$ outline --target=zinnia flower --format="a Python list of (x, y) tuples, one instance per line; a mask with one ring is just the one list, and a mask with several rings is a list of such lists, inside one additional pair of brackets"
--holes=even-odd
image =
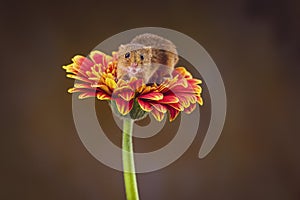
[(172, 74), (173, 78), (165, 80), (160, 84), (146, 84), (142, 79), (132, 78), (128, 81), (118, 80), (116, 72), (117, 64), (117, 59), (115, 51), (109, 56), (99, 51), (92, 51), (89, 57), (90, 58), (78, 55), (73, 58), (72, 63), (66, 66), (63, 66), (67, 73), (67, 77), (72, 78), (79, 81), (73, 85), (75, 86), (67, 91), (70, 93), (80, 93), (78, 98), (82, 99), (90, 97), (96, 97), (100, 100), (106, 100), (111, 102), (111, 106), (114, 112), (124, 117), (129, 116), (133, 119), (140, 119), (150, 112), (154, 116), (156, 120), (161, 121), (167, 112), (169, 113), (169, 120), (172, 121), (177, 117), (180, 112), (190, 113), (196, 108), (196, 104), (203, 105), (203, 101), (201, 95), (202, 89), (199, 84), (201, 84), (201, 80), (193, 78), (191, 74), (183, 67), (179, 67), (175, 68)]

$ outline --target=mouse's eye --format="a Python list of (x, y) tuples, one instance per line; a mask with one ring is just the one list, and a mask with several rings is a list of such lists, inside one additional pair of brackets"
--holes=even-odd
[(129, 58), (130, 57), (130, 53), (128, 51), (125, 55), (125, 58)]
[(144, 60), (144, 56), (142, 55), (140, 55), (140, 59), (143, 60)]

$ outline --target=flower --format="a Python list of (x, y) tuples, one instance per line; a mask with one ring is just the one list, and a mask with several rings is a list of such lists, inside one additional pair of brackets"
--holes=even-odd
[(113, 111), (121, 116), (129, 116), (134, 119), (139, 119), (149, 113), (153, 115), (157, 121), (162, 121), (166, 113), (169, 112), (169, 120), (172, 121), (177, 117), (180, 112), (190, 113), (196, 108), (196, 104), (203, 105), (203, 100), (201, 96), (202, 89), (200, 85), (202, 83), (201, 80), (193, 78), (191, 74), (183, 67), (179, 67), (175, 68), (172, 74), (174, 78), (167, 79), (160, 84), (146, 84), (142, 79), (138, 79), (134, 77), (127, 81), (120, 79), (118, 81), (116, 71), (117, 65), (117, 57), (115, 52), (113, 52), (111, 57), (99, 51), (92, 51), (88, 58), (83, 56), (78, 55), (73, 58), (72, 63), (66, 66), (63, 66), (67, 73), (67, 77), (78, 80), (74, 85), (75, 86), (67, 91), (70, 93), (80, 93), (79, 98), (82, 99), (90, 97), (96, 97), (100, 100), (105, 100), (110, 101)]

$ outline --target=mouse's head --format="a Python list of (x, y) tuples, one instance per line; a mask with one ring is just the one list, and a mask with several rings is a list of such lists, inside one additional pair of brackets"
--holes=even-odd
[(122, 45), (119, 47), (118, 54), (118, 70), (120, 74), (121, 72), (123, 76), (126, 74), (130, 79), (132, 77), (143, 78), (142, 75), (143, 74), (145, 70), (144, 68), (150, 65), (151, 65), (151, 59), (152, 55), (151, 51), (151, 47), (144, 46), (139, 44), (125, 44), (127, 45)]

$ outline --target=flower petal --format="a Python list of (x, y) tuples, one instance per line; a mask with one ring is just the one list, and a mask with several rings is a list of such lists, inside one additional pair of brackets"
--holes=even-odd
[(101, 90), (110, 95), (112, 94), (110, 90), (106, 85), (102, 84), (94, 84), (96, 85), (91, 85), (92, 88), (98, 88), (96, 89)]
[(80, 55), (77, 55), (73, 57), (72, 60), (76, 65), (81, 65), (82, 63), (86, 58), (85, 57)]
[(138, 80), (134, 80), (129, 83), (130, 87), (135, 91), (139, 93), (141, 93), (145, 86), (147, 86), (143, 83), (143, 79), (136, 79)]
[(112, 88), (112, 90), (116, 88), (117, 86), (116, 82), (112, 79), (110, 78), (106, 78), (105, 83), (111, 90)]
[(70, 93), (80, 92), (80, 89), (78, 88), (69, 88), (67, 92)]
[(94, 63), (99, 64), (103, 64), (104, 62), (105, 54), (99, 51), (95, 50), (96, 51), (92, 51), (90, 54), (90, 57)]
[(156, 89), (155, 85), (153, 86), (145, 86), (142, 91), (141, 93), (142, 95), (152, 92), (150, 91), (154, 91)]
[(117, 86), (120, 87), (127, 86), (128, 85), (126, 81), (122, 79), (119, 79), (117, 82)]
[(179, 111), (183, 111), (184, 110), (184, 106), (179, 103), (172, 103), (168, 104), (165, 104), (169, 106), (167, 107), (171, 107)]
[(151, 105), (151, 104), (146, 101), (140, 100), (142, 99), (137, 99), (138, 104), (140, 105), (141, 109), (147, 112), (149, 112), (153, 109)]
[(97, 98), (100, 100), (110, 100), (111, 98), (111, 96), (101, 91), (97, 92)]
[(167, 112), (167, 108), (163, 105), (156, 103), (151, 103), (152, 106), (157, 110), (162, 113), (166, 113)]
[(178, 115), (182, 111), (190, 114), (196, 107), (196, 103), (203, 105), (203, 100), (201, 96), (202, 89), (201, 84), (201, 80), (192, 77), (191, 73), (187, 71), (184, 67), (178, 67), (173, 70), (173, 78), (167, 79), (160, 84), (146, 85), (142, 79), (132, 78), (128, 81), (120, 80), (116, 82), (117, 78), (117, 53), (113, 52), (111, 57), (101, 52), (96, 50), (91, 52), (88, 58), (80, 55), (73, 57), (73, 63), (63, 67), (67, 73), (67, 77), (82, 81), (73, 85), (75, 86), (67, 91), (73, 93), (78, 92), (81, 99), (95, 96), (100, 100), (108, 100), (113, 99), (116, 103), (117, 110), (122, 114), (125, 115), (129, 113), (133, 107), (135, 99), (143, 111), (150, 112), (160, 122), (163, 118), (165, 113), (169, 110), (170, 121), (173, 121)]
[(200, 94), (202, 92), (202, 88), (198, 85), (195, 85), (193, 88), (194, 91), (192, 92)]
[(198, 104), (202, 106), (203, 104), (203, 98), (202, 100), (201, 96), (196, 96), (197, 100), (198, 103), (200, 103)]
[(187, 71), (184, 67), (176, 67), (173, 72), (173, 76), (177, 75), (178, 73), (181, 77), (182, 76), (186, 78), (192, 78), (192, 77), (191, 73)]
[(113, 50), (112, 55), (114, 61), (118, 59), (118, 55), (117, 57), (118, 54), (115, 50), (114, 52)]
[(180, 111), (177, 110), (172, 108), (167, 109), (169, 110), (169, 118), (170, 122), (174, 121), (180, 112)]
[(197, 85), (202, 83), (202, 81), (198, 79), (192, 78), (194, 79), (188, 79), (188, 83), (193, 85)]
[(89, 84), (81, 83), (75, 83), (74, 86), (76, 88), (82, 88), (89, 89), (90, 87), (90, 85)]
[(71, 74), (70, 74), (65, 75), (69, 78), (70, 78), (81, 81), (85, 82), (89, 82), (89, 80), (84, 77)]
[(162, 121), (164, 117), (164, 113), (162, 113), (155, 109), (153, 109), (151, 113), (156, 120), (160, 122), (161, 121)]
[(75, 64), (79, 66), (80, 69), (84, 71), (89, 69), (95, 64), (92, 61), (87, 58), (83, 56), (78, 55), (76, 56), (71, 60), (75, 63)]
[(76, 73), (76, 69), (75, 71), (73, 64), (74, 66), (74, 63), (71, 63), (71, 64), (64, 66), (61, 67), (66, 70), (67, 73)]
[(83, 99), (91, 97), (95, 97), (97, 95), (93, 92), (83, 92), (85, 93), (81, 93), (78, 97), (79, 99)]
[(195, 109), (196, 108), (196, 104), (194, 103), (195, 104), (190, 104), (190, 106), (184, 109), (184, 112), (188, 114), (192, 113)]
[(163, 96), (164, 97), (156, 102), (160, 103), (167, 104), (173, 103), (175, 103), (179, 102), (179, 100), (176, 96), (172, 94), (173, 95), (169, 95)]
[(164, 98), (163, 94), (158, 92), (151, 92), (147, 94), (140, 95), (139, 98), (144, 99), (152, 100), (156, 101), (160, 100)]
[(125, 101), (129, 101), (134, 98), (135, 93), (131, 90), (129, 89), (125, 90), (122, 90), (119, 95), (119, 96), (125, 100)]
[(192, 103), (193, 104), (197, 102), (197, 97), (194, 95), (190, 96), (188, 98), (191, 104)]
[(114, 99), (116, 103), (118, 111), (123, 115), (124, 115), (128, 114), (131, 110), (133, 106), (133, 100), (129, 101), (130, 102), (126, 101), (125, 101), (121, 98), (117, 98), (115, 99)]
[(190, 106), (190, 102), (188, 98), (186, 97), (188, 96), (182, 96), (184, 95), (180, 96), (179, 95), (177, 96), (181, 105), (183, 105), (184, 108), (186, 108)]

